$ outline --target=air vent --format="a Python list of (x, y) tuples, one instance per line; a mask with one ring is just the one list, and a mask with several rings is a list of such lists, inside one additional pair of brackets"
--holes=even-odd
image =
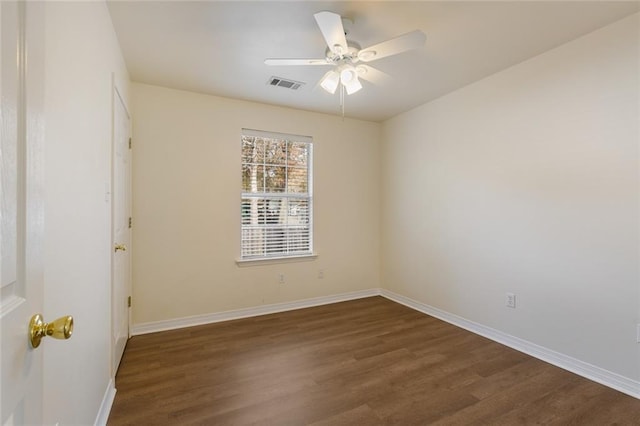
[(297, 90), (305, 84), (305, 83), (272, 76), (268, 81), (268, 85), (281, 87), (293, 90)]

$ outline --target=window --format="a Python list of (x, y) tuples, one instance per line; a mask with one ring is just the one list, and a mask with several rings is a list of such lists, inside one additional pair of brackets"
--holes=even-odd
[(312, 255), (312, 139), (308, 137), (265, 132), (243, 129), (242, 138), (242, 187), (241, 210), (241, 260), (247, 260)]

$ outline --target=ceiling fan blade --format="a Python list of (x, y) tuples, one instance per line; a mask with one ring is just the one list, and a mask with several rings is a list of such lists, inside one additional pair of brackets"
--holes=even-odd
[(339, 54), (343, 54), (348, 51), (348, 47), (345, 35), (341, 16), (335, 13), (327, 11), (324, 11), (314, 14), (317, 23), (330, 50), (334, 53)]
[(369, 47), (363, 49), (358, 52), (358, 59), (364, 62), (368, 62), (379, 59), (423, 46), (427, 36), (421, 30), (415, 30), (397, 37)]
[(286, 59), (270, 58), (272, 59), (267, 59), (263, 62), (267, 65), (279, 66), (314, 65), (333, 65), (330, 63), (328, 63), (326, 59)]
[(366, 80), (377, 85), (383, 86), (391, 82), (392, 79), (391, 76), (377, 69), (370, 66), (361, 64), (356, 67), (356, 69), (359, 78)]

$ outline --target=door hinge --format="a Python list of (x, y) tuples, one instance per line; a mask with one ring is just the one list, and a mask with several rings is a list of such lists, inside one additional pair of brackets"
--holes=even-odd
[(131, 307), (131, 296), (128, 296), (127, 305), (129, 307)]
[(128, 222), (128, 228), (132, 228), (132, 219), (133, 218), (129, 217)]
[(129, 138), (128, 145), (129, 149), (133, 148), (132, 147), (132, 140), (133, 139)]

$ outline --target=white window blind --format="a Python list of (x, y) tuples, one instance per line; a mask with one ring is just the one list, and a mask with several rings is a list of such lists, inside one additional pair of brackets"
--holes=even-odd
[(242, 138), (242, 184), (241, 207), (241, 259), (256, 259), (308, 255), (312, 253), (312, 138), (305, 136), (299, 136), (243, 129)]

